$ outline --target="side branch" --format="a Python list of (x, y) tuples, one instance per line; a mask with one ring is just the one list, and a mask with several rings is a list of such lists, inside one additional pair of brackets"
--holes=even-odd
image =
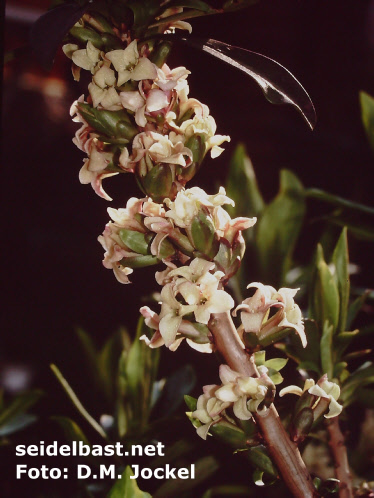
[[(292, 442), (282, 424), (274, 404), (264, 413), (255, 415), (255, 419), (265, 440), (270, 454), (278, 468), (287, 486), (294, 496), (298, 498), (310, 498), (318, 496), (296, 444)], [(229, 312), (220, 314), (213, 314), (209, 323), (209, 327), (213, 335), (217, 350), (222, 354), (229, 367), (242, 374), (248, 376), (258, 375), (249, 355), (245, 352)]]
[(340, 480), (339, 489), (339, 498), (353, 498), (352, 479), (350, 471), (344, 437), (341, 431), (338, 417), (334, 417), (326, 423), (327, 428), (329, 435), (329, 443), (331, 451), (332, 452), (335, 465), (335, 477)]

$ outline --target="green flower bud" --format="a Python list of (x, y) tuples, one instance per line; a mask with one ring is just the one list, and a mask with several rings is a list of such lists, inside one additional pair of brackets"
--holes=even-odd
[(312, 408), (308, 407), (304, 407), (302, 410), (297, 413), (293, 420), (291, 430), (291, 439), (296, 443), (302, 442), (309, 433), (312, 427), (314, 420), (314, 414)]
[(148, 234), (126, 229), (120, 229), (118, 233), (121, 239), (125, 246), (129, 248), (130, 250), (139, 254), (146, 255), (150, 254), (149, 245), (149, 237), (147, 237)]
[(167, 41), (160, 44), (159, 44), (149, 57), (151, 61), (159, 67), (163, 67), (162, 66), (166, 61), (171, 51), (172, 47), (172, 43)]
[(104, 45), (104, 41), (100, 35), (95, 31), (91, 29), (86, 28), (82, 28), (74, 26), (70, 29), (70, 33), (73, 38), (80, 42), (86, 44), (89, 40), (97, 49), (101, 49)]
[(127, 258), (123, 258), (121, 261), (121, 264), (126, 267), (132, 268), (133, 269), (145, 267), (154, 265), (160, 262), (160, 261), (156, 256), (150, 255), (139, 255), (139, 256)]
[(88, 104), (84, 103), (78, 103), (78, 108), (79, 112), (89, 125), (93, 127), (98, 132), (111, 137), (125, 138), (131, 140), (137, 133), (136, 128), (132, 126), (128, 114), (123, 110), (115, 111), (99, 110), (94, 108)]
[(176, 187), (173, 181), (173, 175), (170, 166), (166, 164), (159, 164), (155, 165), (148, 171), (149, 166), (143, 160), (138, 163), (138, 167), (135, 173), (136, 179), (141, 189), (147, 196), (151, 197), (154, 202), (160, 203), (166, 198), (174, 198), (176, 194)]
[(161, 244), (159, 256), (162, 259), (168, 258), (169, 257), (175, 253), (176, 251), (173, 245), (169, 240), (165, 239), (164, 239)]
[(219, 243), (214, 224), (210, 216), (209, 216), (202, 210), (193, 218), (191, 226), (191, 232), (193, 243), (196, 249), (204, 255), (210, 258), (214, 258), (218, 251), (219, 247)]

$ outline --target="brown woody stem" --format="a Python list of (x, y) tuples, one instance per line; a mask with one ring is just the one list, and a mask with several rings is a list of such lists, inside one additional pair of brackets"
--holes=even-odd
[(339, 488), (339, 498), (353, 498), (352, 479), (349, 466), (344, 436), (340, 428), (338, 416), (326, 422), (326, 424), (329, 435), (329, 443), (335, 464), (335, 476), (340, 481)]
[[(281, 474), (285, 483), (296, 498), (310, 498), (318, 496), (296, 444), (292, 442), (282, 424), (274, 405), (271, 405), (269, 409), (262, 413), (254, 415), (270, 454)], [(244, 350), (229, 312), (220, 314), (213, 314), (209, 323), (209, 327), (214, 338), (216, 348), (222, 355), (230, 368), (247, 376), (259, 375), (251, 358)]]

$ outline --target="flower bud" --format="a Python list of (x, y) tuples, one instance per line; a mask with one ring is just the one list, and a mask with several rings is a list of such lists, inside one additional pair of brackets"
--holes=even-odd
[(136, 231), (125, 229), (120, 229), (118, 233), (122, 242), (132, 251), (142, 255), (146, 255), (150, 254), (149, 245), (149, 235)]
[(168, 164), (155, 164), (149, 171), (148, 169), (150, 165), (145, 163), (142, 159), (138, 164), (135, 173), (136, 179), (142, 191), (154, 201), (160, 204), (166, 198), (173, 199), (176, 194), (176, 186), (173, 180), (171, 168)]
[(193, 219), (191, 225), (191, 233), (193, 242), (196, 249), (209, 258), (214, 258), (218, 251), (219, 247), (219, 243), (215, 228), (213, 223), (211, 217), (206, 214), (203, 210), (200, 210), (197, 215)]
[(104, 41), (100, 35), (95, 31), (91, 29), (78, 27), (75, 26), (70, 29), (70, 33), (72, 37), (76, 39), (76, 40), (85, 44), (89, 41), (97, 48), (101, 49), (104, 45)]
[(77, 106), (80, 113), (84, 120), (96, 131), (110, 137), (114, 137), (125, 138), (130, 140), (138, 133), (135, 127), (131, 125), (130, 119), (125, 110), (115, 111), (100, 110), (92, 107), (86, 103), (79, 102)]
[(314, 420), (314, 413), (312, 407), (305, 407), (300, 411), (299, 411), (293, 419), (292, 424), (291, 431), (291, 439), (297, 443), (302, 442), (309, 433), (313, 424)]

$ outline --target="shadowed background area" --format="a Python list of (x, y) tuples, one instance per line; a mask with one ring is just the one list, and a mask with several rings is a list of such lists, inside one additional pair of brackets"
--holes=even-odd
[[(47, 365), (56, 362), (80, 390), (90, 388), (80, 369), (80, 352), (74, 328), (83, 327), (99, 345), (114, 331), (124, 325), (132, 333), (137, 322), (140, 297), (158, 290), (154, 278), (154, 268), (135, 271), (128, 286), (121, 286), (101, 264), (103, 251), (96, 239), (108, 221), (107, 202), (95, 195), (90, 186), (81, 186), (77, 177), (84, 155), (70, 142), (77, 128), (68, 114), (70, 104), (84, 92), (84, 80), (78, 84), (72, 81), (69, 62), (59, 50), (51, 73), (45, 73), (31, 55), (14, 60), (4, 67), (2, 114), (2, 205), (3, 209), (2, 314), (0, 346), (0, 374), (6, 389), (13, 391), (34, 385), (52, 391), (47, 404), (57, 410), (65, 401), (59, 390), (53, 395), (55, 383)], [(228, 15), (192, 20), (193, 32), (196, 36), (212, 38), (261, 53), (278, 61), (296, 76), (312, 97), (318, 116), (317, 128), (312, 133), (292, 108), (272, 106), (266, 101), (255, 83), (237, 71), (191, 48), (175, 47), (169, 62), (171, 66), (183, 65), (190, 69), (190, 95), (207, 104), (217, 123), (218, 133), (231, 135), (232, 140), (221, 157), (213, 161), (209, 158), (190, 186), (198, 184), (212, 195), (225, 180), (229, 158), (238, 142), (244, 142), (253, 163), (260, 187), (266, 199), (273, 197), (278, 189), (279, 169), (287, 168), (295, 172), (306, 186), (320, 188), (344, 197), (373, 205), (371, 178), (374, 162), (361, 122), (358, 95), (360, 89), (374, 95), (374, 0), (323, 1), (264, 0), (246, 10)], [(31, 20), (48, 7), (49, 1), (23, 1), (6, 1), (5, 48), (9, 50), (26, 44)], [(179, 364), (187, 361), (195, 365), (203, 383), (214, 381), (206, 372), (216, 363), (213, 357), (200, 357), (183, 345), (176, 353), (162, 351), (161, 373), (170, 372)], [(121, 175), (105, 181), (104, 187), (113, 198), (112, 207), (123, 207), (130, 196), (140, 196), (132, 176)], [(372, 245), (351, 241), (351, 260), (367, 268), (359, 277), (361, 287), (373, 287), (373, 273), (370, 256)], [(93, 397), (87, 404), (94, 414), (101, 413)], [(309, 240), (304, 240), (306, 260), (311, 256)], [(313, 216), (320, 215), (316, 205)]]

